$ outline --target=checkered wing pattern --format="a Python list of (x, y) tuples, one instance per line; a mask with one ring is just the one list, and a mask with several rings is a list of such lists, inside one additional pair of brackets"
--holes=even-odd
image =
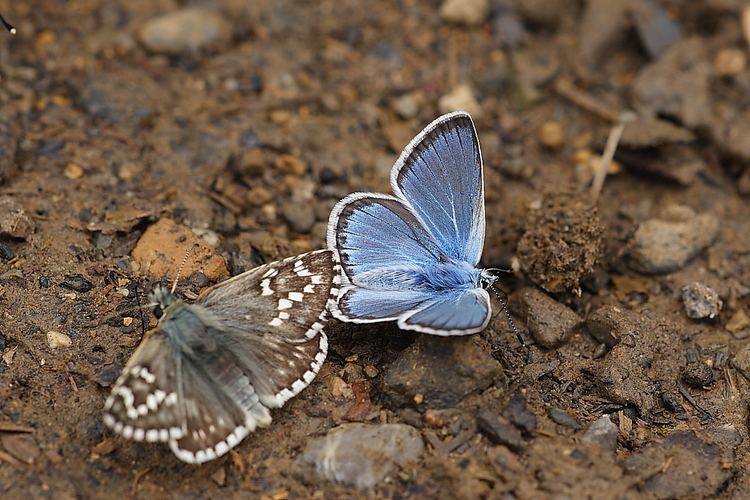
[(269, 409), (279, 407), (309, 384), (315, 377), (327, 355), (327, 339), (323, 331), (328, 301), (335, 300), (338, 290), (339, 271), (335, 252), (324, 250), (309, 253), (261, 266), (211, 288), (192, 306), (166, 296), (165, 302), (170, 302), (156, 330), (149, 335), (130, 359), (106, 404), (105, 423), (126, 438), (151, 441), (168, 441), (173, 452), (185, 462), (200, 463), (221, 456), (257, 427), (271, 424)]

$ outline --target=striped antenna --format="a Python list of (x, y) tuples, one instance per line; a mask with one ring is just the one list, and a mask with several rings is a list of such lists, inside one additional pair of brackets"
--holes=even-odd
[(176, 289), (180, 275), (188, 259), (191, 254), (195, 244), (194, 244), (188, 248), (177, 272), (173, 285), (171, 289), (171, 293), (174, 293)]

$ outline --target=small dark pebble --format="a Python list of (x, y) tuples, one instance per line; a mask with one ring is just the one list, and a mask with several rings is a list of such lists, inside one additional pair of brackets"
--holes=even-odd
[(60, 286), (77, 292), (84, 293), (89, 291), (94, 288), (94, 284), (86, 278), (81, 275), (77, 274), (66, 274), (64, 280)]
[(129, 270), (129, 265), (128, 261), (124, 260), (120, 260), (115, 263), (116, 267), (121, 270), (125, 271)]
[(3, 242), (0, 242), (0, 259), (9, 261), (15, 257), (15, 253), (11, 247), (7, 244)]
[(0, 351), (4, 351), (7, 345), (7, 344), (6, 340), (4, 336), (0, 335)]
[(528, 408), (526, 400), (519, 394), (517, 394), (512, 397), (503, 411), (503, 415), (507, 418), (527, 436), (532, 434), (535, 430), (537, 426), (537, 418)]
[(43, 141), (39, 144), (38, 153), (45, 156), (53, 156), (57, 154), (65, 145), (65, 141), (61, 140), (51, 140), (47, 141)]
[(477, 424), (480, 431), (491, 441), (496, 444), (501, 444), (506, 446), (514, 452), (520, 452), (524, 449), (525, 444), (520, 431), (501, 416), (489, 410), (482, 410), (477, 417)]
[(259, 143), (258, 138), (254, 131), (249, 129), (244, 131), (243, 131), (240, 137), (239, 142), (241, 147), (247, 149), (251, 149), (257, 147)]
[(118, 366), (109, 366), (102, 369), (97, 373), (96, 378), (96, 382), (102, 387), (106, 388), (112, 386), (119, 376), (122, 368)]
[(668, 411), (672, 413), (682, 413), (683, 411), (679, 396), (673, 392), (665, 392), (661, 394), (661, 401), (664, 408)]
[(209, 285), (209, 281), (205, 274), (199, 271), (195, 271), (197, 272), (192, 273), (189, 278), (189, 282), (194, 286), (200, 289)]
[(45, 289), (50, 287), (50, 282), (49, 278), (43, 275), (39, 277), (39, 284), (40, 288), (45, 288)]
[(411, 408), (403, 408), (398, 413), (400, 418), (402, 422), (416, 428), (422, 428), (423, 422), (421, 414), (417, 411)]
[(335, 182), (337, 179), (337, 175), (333, 170), (328, 167), (324, 167), (320, 173), (320, 182), (323, 184), (329, 184)]
[(570, 415), (566, 412), (560, 409), (552, 407), (549, 411), (549, 415), (552, 420), (558, 424), (562, 426), (577, 430), (581, 428), (580, 424), (574, 417)]

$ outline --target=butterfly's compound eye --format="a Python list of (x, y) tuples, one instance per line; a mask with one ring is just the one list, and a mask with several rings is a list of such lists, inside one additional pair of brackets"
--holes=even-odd
[(162, 319), (160, 318), (164, 315), (164, 311), (163, 308), (159, 305), (158, 304), (155, 308), (154, 306), (153, 312), (154, 316), (158, 319)]

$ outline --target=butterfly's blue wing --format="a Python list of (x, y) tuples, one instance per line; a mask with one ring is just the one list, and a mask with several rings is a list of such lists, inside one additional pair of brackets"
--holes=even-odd
[(417, 216), (448, 256), (476, 266), (482, 254), (485, 232), (485, 218), (482, 162), (477, 134), (470, 116), (464, 112), (456, 112), (441, 116), (429, 125), (407, 145), (394, 166), (391, 175), (391, 183), (395, 194), (410, 205)]
[(487, 326), (491, 315), (490, 298), (486, 290), (479, 288), (443, 292), (422, 303), (420, 307), (411, 313), (405, 314), (398, 318), (398, 327), (407, 330), (411, 330), (440, 335), (461, 335), (479, 332)]

